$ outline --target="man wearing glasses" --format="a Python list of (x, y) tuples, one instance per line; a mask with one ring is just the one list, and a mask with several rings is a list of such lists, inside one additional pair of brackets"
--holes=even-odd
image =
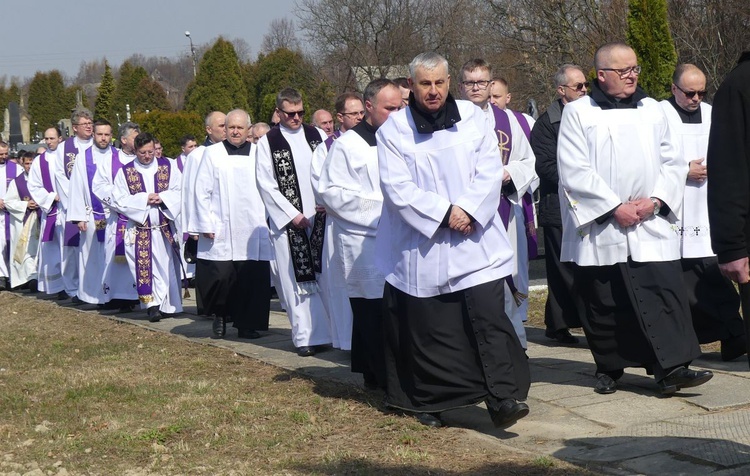
[[(490, 103), (491, 80), (492, 76), (491, 66), (484, 59), (473, 59), (463, 65), (461, 71), (460, 93), (462, 98), (470, 101), (482, 109), (497, 137), (499, 149), (504, 168), (501, 202), (498, 209), (514, 252), (515, 271), (505, 279), (505, 312), (512, 323), (523, 348), (527, 348), (526, 334), (523, 322), (527, 320), (528, 273), (529, 257), (523, 198), (535, 178), (534, 165), (535, 158), (521, 125), (513, 113)], [(533, 207), (529, 199), (529, 206)]]
[(313, 152), (326, 138), (314, 127), (303, 123), (305, 113), (301, 93), (291, 88), (285, 88), (276, 95), (276, 109), (280, 123), (259, 140), (256, 167), (256, 178), (259, 190), (269, 216), (271, 239), (280, 286), (276, 289), (285, 305), (292, 328), (292, 340), (300, 356), (312, 356), (324, 345), (331, 343), (329, 321), (322, 301), (316, 273), (320, 273), (324, 227), (324, 223), (319, 219), (314, 219), (317, 211), (311, 183), (311, 164)]
[(560, 262), (560, 254), (562, 238), (562, 225), (558, 189), (559, 182), (557, 160), (557, 143), (563, 109), (565, 105), (586, 95), (589, 85), (581, 68), (571, 64), (563, 64), (554, 75), (554, 83), (558, 97), (539, 118), (531, 132), (531, 146), (536, 157), (536, 172), (540, 180), (539, 225), (544, 227), (545, 259), (548, 293), (545, 309), (545, 335), (561, 344), (576, 344), (579, 340), (569, 332), (569, 327), (580, 327), (580, 318), (583, 308), (574, 289), (573, 264)]
[(563, 237), (561, 260), (575, 262), (576, 285), (586, 309), (582, 324), (597, 367), (595, 391), (602, 394), (613, 393), (626, 367), (642, 367), (654, 375), (661, 395), (671, 395), (683, 388), (699, 386), (712, 378), (712, 372), (690, 370), (687, 365), (701, 353), (692, 323), (680, 265), (680, 238), (674, 231), (678, 218), (675, 214), (682, 202), (687, 167), (679, 152), (678, 142), (659, 104), (637, 86), (640, 71), (635, 52), (623, 43), (610, 43), (599, 48), (595, 55), (596, 80), (591, 86), (589, 97), (568, 103), (563, 111), (558, 140), (558, 151)]
[(742, 318), (739, 314), (740, 298), (731, 281), (722, 275), (711, 245), (709, 221), (707, 206), (707, 169), (705, 161), (711, 124), (711, 106), (702, 101), (706, 93), (706, 77), (700, 69), (690, 64), (682, 64), (677, 66), (673, 76), (672, 92), (673, 96), (660, 103), (671, 126), (680, 142), (683, 159), (689, 167), (684, 197), (678, 224), (681, 235), (681, 263), (689, 300), (694, 328), (701, 344), (721, 340), (721, 358), (725, 361), (734, 360), (747, 352)]

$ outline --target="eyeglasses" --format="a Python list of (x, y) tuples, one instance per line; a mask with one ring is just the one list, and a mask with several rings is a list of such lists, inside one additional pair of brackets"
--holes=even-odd
[(584, 82), (582, 83), (578, 83), (573, 86), (566, 85), (562, 85), (562, 86), (579, 92), (585, 89), (589, 89), (590, 83), (588, 82)]
[(632, 73), (636, 75), (639, 75), (642, 69), (640, 65), (619, 69), (609, 68), (599, 68), (599, 70), (604, 71), (613, 71), (619, 75), (620, 79), (624, 79), (628, 77)]
[(488, 85), (489, 87), (490, 81), (488, 80), (483, 80), (479, 81), (462, 81), (461, 84), (467, 89), (472, 89), (476, 87), (481, 90), (487, 89)]
[(357, 111), (353, 112), (342, 112), (341, 114), (352, 119), (353, 119), (365, 116), (365, 112), (364, 111)]
[(93, 126), (93, 122), (78, 122), (80, 123), (75, 123), (72, 125), (88, 127)]
[(675, 84), (673, 85), (682, 92), (688, 99), (693, 99), (697, 94), (699, 98), (700, 99), (704, 98), (707, 93), (707, 91), (706, 90), (696, 91), (691, 91), (689, 92), (684, 90)]
[(297, 116), (301, 118), (303, 117), (305, 113), (304, 109), (297, 111), (292, 111), (288, 112), (281, 109), (278, 110), (291, 118)]

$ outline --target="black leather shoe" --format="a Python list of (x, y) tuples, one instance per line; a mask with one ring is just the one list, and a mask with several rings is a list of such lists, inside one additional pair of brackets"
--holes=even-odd
[(559, 343), (562, 344), (570, 345), (579, 343), (579, 339), (570, 333), (569, 329), (566, 328), (555, 331), (547, 330), (545, 332), (545, 336), (550, 339), (555, 340)]
[(606, 374), (600, 373), (596, 375), (597, 379), (594, 389), (595, 392), (599, 394), (611, 394), (616, 392), (617, 388), (617, 382), (613, 378)]
[(730, 339), (724, 340), (721, 341), (721, 357), (722, 361), (731, 361), (736, 359), (743, 355), (747, 352), (747, 347), (745, 336), (737, 336)]
[(158, 306), (152, 306), (147, 309), (147, 314), (150, 322), (154, 323), (155, 322), (159, 322), (161, 318), (161, 316), (159, 312)]
[(57, 300), (65, 300), (69, 298), (70, 296), (64, 290), (57, 293)]
[(120, 306), (118, 312), (121, 313), (129, 313), (133, 311), (133, 305), (127, 304), (126, 305)]
[(260, 333), (256, 331), (248, 329), (238, 329), (238, 338), (247, 339), (257, 339), (261, 337)]
[(442, 422), (439, 417), (441, 415), (438, 413), (416, 413), (415, 416), (418, 421), (422, 424), (430, 427), (437, 428), (442, 427)]
[(302, 346), (297, 348), (297, 354), (302, 357), (314, 356), (316, 352), (314, 348), (315, 347), (307, 346)]
[(487, 407), (493, 423), (496, 428), (500, 428), (509, 426), (529, 414), (529, 408), (527, 404), (511, 398), (502, 399), (496, 406), (487, 402)]
[(77, 296), (73, 296), (71, 299), (71, 302), (76, 305), (79, 305), (84, 304), (86, 303)]
[(213, 335), (217, 338), (223, 338), (226, 333), (226, 320), (224, 316), (214, 316), (213, 320), (212, 329)]
[(664, 378), (657, 382), (662, 395), (670, 395), (678, 391), (683, 388), (695, 387), (703, 384), (710, 380), (713, 376), (712, 371), (698, 371), (683, 367), (679, 367), (671, 372)]

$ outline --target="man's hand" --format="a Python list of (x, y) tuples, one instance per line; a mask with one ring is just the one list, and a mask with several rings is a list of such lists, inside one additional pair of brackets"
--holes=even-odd
[(33, 200), (29, 200), (27, 203), (27, 205), (28, 209), (32, 210), (36, 210), (38, 208), (38, 204)]
[[(213, 240), (215, 236), (215, 234), (213, 233), (203, 233), (203, 236), (206, 238)], [(198, 236), (194, 236), (194, 239), (198, 240)], [(192, 234), (191, 237), (193, 236)]]
[(620, 205), (614, 212), (614, 217), (619, 226), (628, 227), (638, 224), (641, 220), (638, 214), (636, 205), (632, 202), (628, 202)]
[(4, 199), (0, 199), (0, 209), (4, 210), (5, 208)]
[(507, 170), (504, 169), (503, 173), (502, 184), (505, 185), (509, 183), (511, 179), (511, 178)]
[(87, 221), (79, 221), (77, 225), (79, 230), (85, 232), (87, 229)]
[(451, 229), (458, 231), (466, 235), (470, 234), (473, 230), (471, 223), (471, 218), (459, 207), (453, 204), (451, 211), (448, 224)]
[(158, 205), (162, 203), (158, 193), (150, 193), (148, 196), (148, 202), (146, 202), (150, 205)]
[(689, 162), (688, 180), (693, 182), (702, 183), (706, 180), (707, 176), (707, 167), (702, 164), (706, 158), (701, 158)]
[(294, 228), (299, 229), (303, 229), (310, 228), (311, 226), (310, 221), (301, 213), (300, 213), (292, 220), (291, 224)]
[(727, 278), (740, 284), (744, 284), (750, 282), (750, 270), (748, 256), (740, 259), (719, 265), (721, 273)]
[(60, 200), (59, 195), (56, 195), (54, 200), (55, 202), (59, 202)]
[(654, 204), (650, 198), (640, 198), (642, 199), (628, 201), (628, 204), (631, 204), (635, 206), (638, 217), (640, 221), (642, 221), (654, 215)]

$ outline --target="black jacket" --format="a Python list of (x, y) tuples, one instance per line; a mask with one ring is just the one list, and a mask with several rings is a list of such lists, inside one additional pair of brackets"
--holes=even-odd
[(540, 226), (562, 227), (558, 191), (559, 178), (557, 164), (557, 144), (563, 105), (562, 101), (558, 99), (550, 105), (546, 111), (536, 122), (531, 132), (530, 143), (536, 159), (535, 169), (540, 181), (540, 196), (538, 222)]

